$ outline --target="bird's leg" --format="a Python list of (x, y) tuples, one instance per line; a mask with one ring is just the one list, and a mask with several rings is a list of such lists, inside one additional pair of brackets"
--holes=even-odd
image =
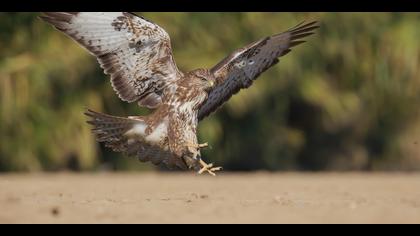
[[(208, 164), (203, 161), (200, 157), (199, 160), (199, 165), (200, 171), (199, 169), (198, 174), (202, 174), (203, 172), (207, 172), (212, 175), (215, 176), (216, 176), (215, 171), (218, 171), (222, 169), (222, 167), (213, 167), (213, 165), (212, 163)], [(193, 159), (196, 160), (197, 160), (197, 156), (201, 156), (200, 155), (199, 153), (199, 149), (206, 147), (208, 147), (208, 143), (207, 142), (202, 144), (191, 143), (187, 143), (186, 146), (191, 148), (190, 151), (193, 155)]]
[(201, 148), (208, 147), (208, 143), (207, 142), (202, 144), (193, 143), (191, 142), (187, 142), (186, 145), (187, 146), (189, 151), (193, 154), (193, 159), (197, 160), (197, 156), (200, 156), (200, 152), (199, 151)]
[(192, 143), (190, 142), (186, 142), (185, 145), (189, 154), (185, 153), (184, 159), (186, 162), (189, 168), (198, 169), (199, 167), (197, 161), (198, 163), (198, 159), (200, 159), (201, 153), (200, 155), (200, 150), (197, 144)]
[(199, 162), (201, 166), (201, 168), (198, 172), (198, 174), (201, 174), (206, 171), (210, 174), (214, 176), (216, 176), (216, 173), (215, 175), (214, 171), (218, 171), (222, 169), (222, 167), (213, 167), (213, 164), (212, 163), (208, 164), (206, 163), (200, 158)]
[(193, 154), (193, 159), (195, 160), (198, 158), (196, 157), (200, 155), (200, 154), (198, 149), (195, 148), (193, 149), (188, 150)]

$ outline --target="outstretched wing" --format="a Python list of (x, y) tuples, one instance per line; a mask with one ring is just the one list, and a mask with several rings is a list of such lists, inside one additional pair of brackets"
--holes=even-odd
[(178, 78), (182, 75), (178, 70), (173, 57), (169, 35), (159, 26), (143, 18), (127, 12), (46, 12), (41, 18), (54, 26), (76, 41), (97, 58), (105, 73), (110, 75), (113, 88), (122, 100), (129, 102), (139, 101), (139, 105), (154, 108), (161, 103), (162, 89)]
[(319, 27), (314, 21), (306, 24), (302, 23), (283, 33), (267, 37), (258, 41), (254, 42), (243, 48), (237, 50), (228, 56), (216, 65), (210, 70), (214, 75), (216, 79), (214, 88), (209, 93), (208, 99), (201, 107), (199, 111), (199, 120), (201, 120), (213, 112), (232, 96), (244, 88), (248, 88), (258, 76), (272, 66), (279, 62), (278, 58), (290, 52), (291, 48), (306, 41), (298, 40), (314, 33), (313, 30)]

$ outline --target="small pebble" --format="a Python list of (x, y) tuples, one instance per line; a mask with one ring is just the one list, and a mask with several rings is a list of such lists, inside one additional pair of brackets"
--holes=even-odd
[(53, 207), (51, 210), (51, 214), (56, 217), (60, 214), (60, 211), (58, 207)]

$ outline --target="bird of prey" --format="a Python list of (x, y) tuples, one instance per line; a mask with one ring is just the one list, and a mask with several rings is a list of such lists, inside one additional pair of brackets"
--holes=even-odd
[(207, 172), (213, 175), (222, 168), (205, 163), (201, 158), (200, 149), (208, 146), (207, 143), (199, 144), (196, 134), (198, 123), (222, 105), (241, 89), (247, 88), (265, 71), (279, 62), (279, 58), (290, 52), (292, 47), (305, 42), (300, 39), (313, 34), (318, 25), (316, 21), (307, 23), (303, 22), (284, 32), (263, 38), (233, 52), (210, 69), (199, 68), (183, 74), (177, 67), (173, 55), (169, 36), (166, 31), (156, 24), (136, 14), (125, 12), (45, 12), (41, 18), (74, 40), (96, 57), (105, 74), (110, 75), (111, 85), (121, 100), (131, 103), (135, 102), (140, 106), (152, 109), (153, 113), (147, 116), (118, 117), (100, 113), (88, 109), (85, 113), (89, 118), (88, 123), (93, 125), (93, 131), (98, 141), (118, 152), (122, 152), (129, 156), (134, 156), (143, 162), (149, 161), (156, 165), (164, 164), (169, 168), (191, 169), (200, 173)]

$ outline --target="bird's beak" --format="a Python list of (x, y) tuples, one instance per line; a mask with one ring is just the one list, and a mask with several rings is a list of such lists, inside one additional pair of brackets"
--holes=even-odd
[(209, 83), (209, 85), (211, 88), (214, 87), (215, 84), (213, 80), (210, 80)]

